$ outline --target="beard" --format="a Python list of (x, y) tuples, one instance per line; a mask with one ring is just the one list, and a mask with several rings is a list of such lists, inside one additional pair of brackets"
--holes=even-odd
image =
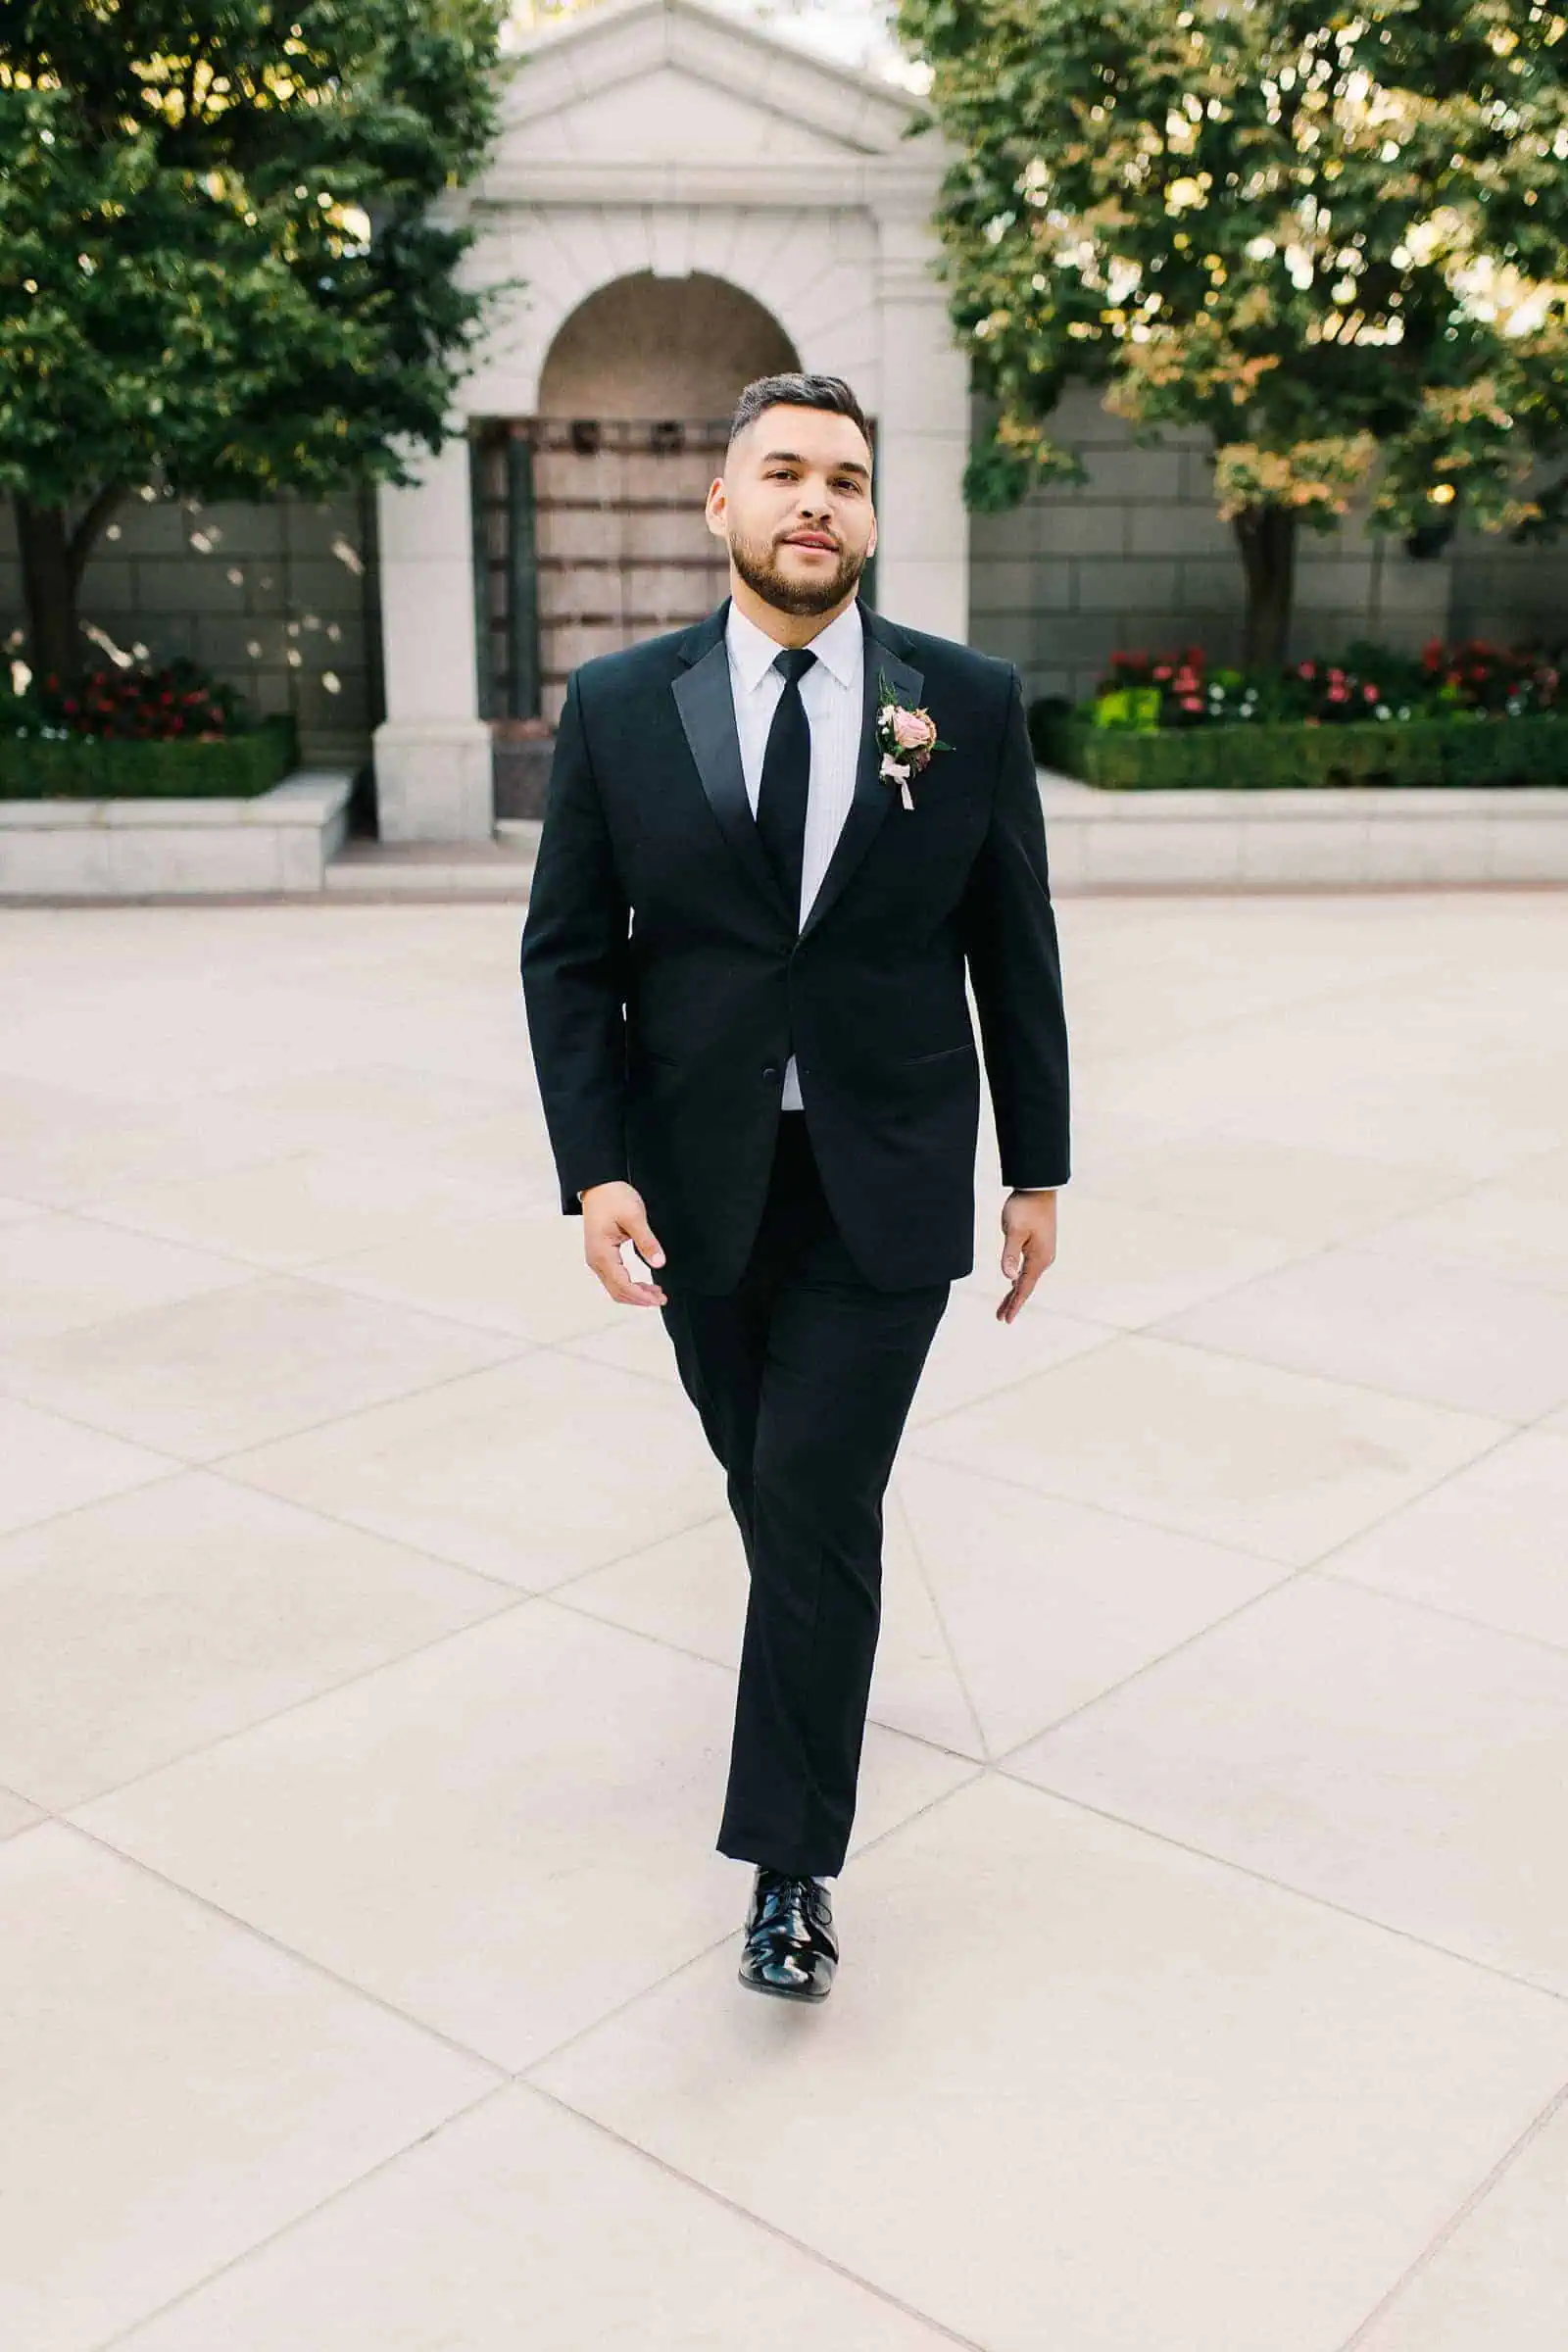
[(823, 612), (844, 601), (860, 577), (866, 559), (843, 549), (830, 572), (798, 579), (787, 576), (780, 567), (777, 547), (749, 542), (735, 532), (729, 539), (729, 553), (738, 574), (755, 593), (777, 611), (801, 616)]

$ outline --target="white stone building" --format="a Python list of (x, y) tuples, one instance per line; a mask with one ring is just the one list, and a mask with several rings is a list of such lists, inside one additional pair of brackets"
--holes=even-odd
[(386, 717), (374, 738), (379, 816), (385, 838), (475, 838), (491, 828), (491, 720), (556, 717), (569, 667), (592, 652), (702, 615), (725, 590), (723, 551), (703, 524), (703, 498), (722, 460), (723, 424), (747, 379), (787, 367), (846, 375), (875, 423), (879, 528), (874, 593), (905, 621), (961, 637), (969, 625), (968, 524), (960, 487), (970, 428), (966, 364), (953, 346), (929, 223), (945, 156), (932, 128), (906, 138), (915, 102), (890, 82), (823, 60), (698, 0), (611, 0), (539, 33), (510, 89), (499, 146), (460, 208), (478, 235), (467, 269), (474, 283), (521, 283), (498, 298), (483, 363), (462, 387), (465, 424), (416, 487), (381, 493), (379, 541)]
[[(1244, 582), (1231, 532), (1215, 515), (1201, 436), (1176, 433), (1144, 447), (1083, 388), (1062, 402), (1055, 429), (1085, 457), (1087, 483), (1034, 493), (1009, 514), (969, 515), (960, 497), (964, 459), (981, 417), (950, 327), (931, 219), (947, 155), (918, 99), (888, 76), (833, 61), (708, 0), (603, 0), (535, 33), (507, 95), (504, 130), (485, 174), (453, 202), (479, 233), (466, 269), (498, 291), (479, 366), (463, 384), (451, 438), (415, 487), (314, 508), (297, 501), (211, 510), (130, 500), (86, 573), (82, 612), (102, 645), (192, 656), (239, 684), (263, 710), (293, 710), (311, 760), (374, 760), (379, 825), (386, 839), (484, 839), (531, 749), (535, 789), (568, 668), (591, 653), (697, 617), (725, 592), (726, 564), (701, 514), (737, 393), (751, 376), (795, 365), (848, 376), (874, 422), (879, 549), (866, 593), (895, 618), (963, 638), (1018, 662), (1030, 693), (1087, 693), (1113, 649), (1200, 643), (1222, 658), (1238, 646)], [(1441, 558), (1418, 562), (1351, 516), (1329, 537), (1304, 536), (1298, 551), (1292, 650), (1322, 653), (1358, 634), (1408, 647), (1435, 633), (1520, 641), (1560, 637), (1568, 605), (1568, 550), (1535, 552), (1463, 528)], [(0, 504), (0, 638), (21, 618), (20, 577)]]

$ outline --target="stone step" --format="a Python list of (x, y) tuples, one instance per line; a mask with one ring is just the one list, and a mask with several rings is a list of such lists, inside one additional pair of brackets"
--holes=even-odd
[(352, 840), (325, 869), (325, 893), (364, 900), (412, 898), (525, 901), (541, 828), (538, 820), (505, 820), (497, 824), (493, 841), (476, 843), (385, 843)]

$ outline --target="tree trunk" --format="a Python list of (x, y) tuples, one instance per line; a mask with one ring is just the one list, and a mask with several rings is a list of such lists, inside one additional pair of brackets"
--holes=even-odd
[(1242, 510), (1232, 520), (1243, 562), (1247, 592), (1242, 662), (1249, 666), (1276, 666), (1285, 662), (1292, 608), (1298, 516), (1293, 510), (1269, 502)]
[(65, 508), (39, 506), (17, 492), (14, 501), (28, 628), (28, 659), (36, 676), (68, 679), (81, 667), (85, 649), (81, 641), (77, 605), (80, 581), (89, 555), (122, 493), (116, 488), (99, 491), (74, 525)]

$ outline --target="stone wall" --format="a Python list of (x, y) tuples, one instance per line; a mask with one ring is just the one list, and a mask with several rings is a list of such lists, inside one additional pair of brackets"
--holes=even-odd
[[(972, 517), (971, 636), (977, 646), (1018, 662), (1030, 693), (1086, 694), (1112, 650), (1164, 649), (1195, 640), (1220, 659), (1235, 659), (1240, 647), (1244, 579), (1232, 533), (1214, 513), (1202, 433), (1168, 433), (1158, 447), (1141, 447), (1088, 389), (1077, 389), (1058, 411), (1059, 435), (1083, 453), (1091, 478), (1083, 487), (1036, 491), (1012, 514)], [(1461, 530), (1443, 557), (1418, 561), (1406, 556), (1400, 536), (1368, 533), (1356, 510), (1330, 535), (1300, 534), (1290, 653), (1296, 659), (1333, 649), (1358, 634), (1412, 650), (1434, 634), (1523, 643), (1534, 637), (1560, 642), (1568, 627), (1568, 544), (1532, 551), (1477, 530)], [(975, 402), (975, 429), (984, 427), (985, 407)]]
[(1568, 537), (1550, 546), (1531, 547), (1510, 544), (1506, 537), (1463, 527), (1455, 534), (1453, 557), (1454, 586), (1451, 631), (1455, 637), (1520, 643), (1535, 641), (1557, 650), (1568, 644)]
[[(318, 765), (355, 765), (367, 757), (380, 703), (373, 499), (368, 495), (315, 506), (289, 496), (267, 504), (203, 507), (173, 499), (132, 497), (122, 505), (87, 566), (80, 614), (107, 660), (110, 645), (156, 662), (185, 654), (237, 686), (262, 712), (293, 711), (306, 757)], [(23, 601), (11, 505), (0, 499), (0, 642), (22, 628)]]
[[(1141, 446), (1087, 387), (1070, 391), (1058, 411), (1057, 434), (1082, 453), (1091, 476), (1085, 485), (1040, 489), (1009, 514), (972, 517), (971, 637), (979, 647), (1018, 662), (1031, 693), (1087, 694), (1112, 650), (1163, 650), (1196, 641), (1221, 660), (1239, 655), (1245, 584), (1233, 533), (1215, 514), (1205, 437), (1199, 429), (1167, 433), (1157, 447)], [(1412, 648), (1447, 623), (1450, 561), (1412, 562), (1397, 539), (1368, 535), (1353, 513), (1331, 534), (1302, 533), (1298, 542), (1291, 654), (1301, 658), (1361, 634)], [(975, 402), (975, 430), (984, 426), (986, 407)]]

